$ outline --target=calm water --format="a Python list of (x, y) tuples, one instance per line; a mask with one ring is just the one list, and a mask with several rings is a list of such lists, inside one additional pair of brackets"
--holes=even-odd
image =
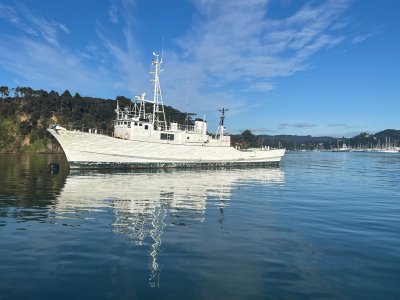
[[(68, 172), (63, 156), (28, 156), (0, 155), (0, 299), (291, 299), (400, 299), (400, 154), (348, 153), (288, 153), (279, 169), (211, 170), (127, 173)], [(48, 167), (49, 162), (60, 162), (60, 174), (49, 174)]]

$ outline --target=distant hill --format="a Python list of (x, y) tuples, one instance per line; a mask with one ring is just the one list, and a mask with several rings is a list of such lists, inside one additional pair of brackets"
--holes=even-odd
[(268, 135), (258, 135), (262, 141), (263, 145), (271, 146), (275, 147), (280, 145), (285, 148), (293, 150), (294, 148), (299, 149), (303, 146), (306, 149), (306, 145), (310, 148), (318, 148), (318, 145), (322, 143), (325, 145), (333, 143), (337, 140), (335, 138), (323, 136), (324, 137), (314, 137), (310, 135), (305, 136), (289, 135), (274, 135), (276, 136)]
[(374, 137), (379, 139), (390, 138), (396, 140), (400, 140), (400, 130), (391, 129), (387, 129), (373, 135)]
[(348, 144), (354, 147), (377, 147), (386, 145), (391, 144), (391, 146), (396, 146), (396, 147), (400, 145), (400, 130), (391, 129), (387, 129), (380, 132), (373, 134), (369, 134), (365, 132), (353, 137), (350, 139), (348, 139)]
[(392, 146), (400, 146), (400, 130), (388, 129), (374, 134), (362, 133), (351, 138), (336, 138), (327, 136), (315, 137), (309, 135), (305, 136), (289, 135), (254, 135), (248, 139), (249, 133), (237, 135), (233, 136), (234, 143), (242, 147), (256, 147), (260, 146), (279, 147), (285, 148), (289, 150), (301, 150), (332, 149), (341, 146), (345, 143), (349, 146), (355, 148), (359, 147), (364, 148), (374, 147), (376, 146), (383, 145), (390, 142)]

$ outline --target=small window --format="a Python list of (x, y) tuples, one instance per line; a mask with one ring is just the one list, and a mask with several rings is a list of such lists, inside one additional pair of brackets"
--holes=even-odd
[(127, 125), (127, 122), (124, 122), (124, 125)]
[(144, 128), (146, 130), (148, 130), (148, 125), (145, 125)]
[(136, 122), (134, 122), (134, 126), (138, 126), (138, 123)]
[(140, 123), (139, 122), (139, 126), (142, 126), (144, 124)]
[(128, 128), (131, 128), (131, 122), (128, 122)]

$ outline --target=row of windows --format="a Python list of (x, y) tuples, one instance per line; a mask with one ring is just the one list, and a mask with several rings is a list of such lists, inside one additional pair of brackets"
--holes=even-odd
[[(119, 121), (118, 120), (117, 125), (127, 125), (128, 128), (131, 128), (131, 123), (134, 123), (134, 126), (143, 126), (143, 124), (141, 123), (135, 122)], [(147, 130), (149, 129), (149, 125), (144, 125), (144, 129)]]
[(162, 133), (160, 135), (160, 139), (163, 140), (174, 140), (174, 134), (170, 134)]

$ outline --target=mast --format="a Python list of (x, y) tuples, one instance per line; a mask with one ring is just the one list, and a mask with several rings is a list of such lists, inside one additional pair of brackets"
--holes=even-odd
[(223, 108), (222, 109), (218, 109), (221, 113), (219, 126), (218, 127), (216, 137), (218, 137), (218, 135), (221, 141), (224, 135), (224, 125), (225, 113), (230, 109)]
[[(163, 58), (159, 59), (159, 54), (153, 53), (153, 57), (152, 64), (153, 68), (150, 73), (154, 76), (152, 80), (153, 86), (153, 113), (152, 124), (154, 129), (154, 124), (159, 130), (161, 126), (162, 128), (162, 124), (166, 125), (166, 121), (164, 108), (163, 103), (160, 83), (159, 76), (160, 72), (162, 71), (160, 67), (162, 63), (162, 59)], [(160, 109), (161, 106), (161, 111)]]
[(117, 100), (117, 106), (115, 110), (114, 110), (117, 115), (117, 119), (121, 118), (120, 117), (120, 111), (119, 102), (117, 98), (116, 102)]

